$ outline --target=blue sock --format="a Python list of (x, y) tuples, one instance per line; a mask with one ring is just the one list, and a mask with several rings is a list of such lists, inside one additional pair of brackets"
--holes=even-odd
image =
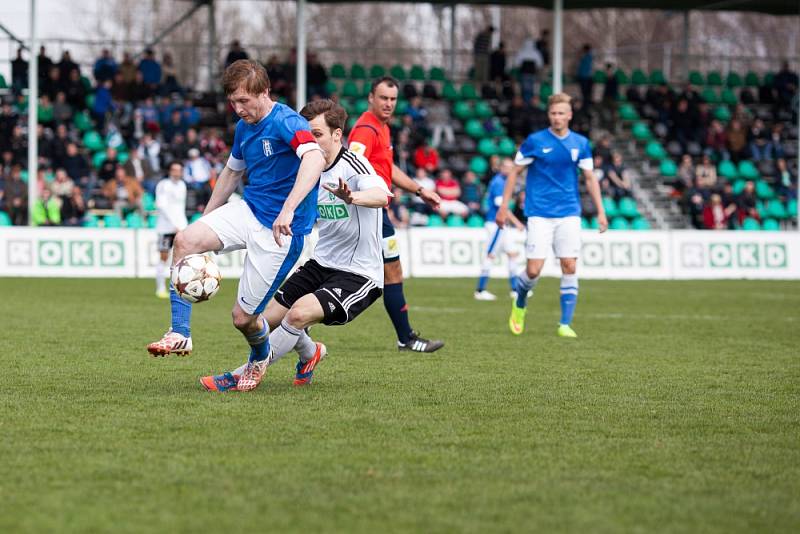
[(480, 278), (479, 276), (478, 284), (476, 290), (479, 292), (485, 291), (489, 280), (488, 272), (482, 272)]
[(249, 359), (250, 362), (257, 361), (262, 361), (268, 357), (270, 345), (269, 342), (269, 329), (266, 321), (263, 321), (263, 327), (256, 333), (245, 337), (246, 338), (251, 347)]
[(509, 283), (511, 291), (515, 291), (517, 281), (518, 277), (514, 275), (510, 275), (508, 281), (509, 279)]
[(383, 297), (385, 308), (395, 328), (398, 339), (401, 343), (406, 343), (409, 339), (412, 330), (408, 318), (408, 309), (403, 292), (403, 283), (385, 285)]
[(172, 331), (179, 333), (186, 337), (190, 337), (190, 322), (192, 307), (191, 303), (183, 301), (170, 283), (171, 322)]
[(577, 302), (578, 292), (578, 278), (576, 274), (568, 275), (564, 274), (561, 279), (560, 290), (561, 317), (560, 324), (565, 325), (570, 325), (572, 321)]
[(525, 308), (527, 305), (528, 295), (528, 291), (533, 290), (537, 284), (540, 276), (538, 276), (532, 279), (528, 277), (527, 271), (523, 271), (516, 279), (516, 285), (515, 290), (517, 293), (516, 302), (516, 306), (520, 308)]

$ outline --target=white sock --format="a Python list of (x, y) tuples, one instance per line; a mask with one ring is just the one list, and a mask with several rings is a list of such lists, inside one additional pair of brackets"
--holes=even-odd
[(271, 365), (293, 349), (297, 343), (302, 329), (298, 329), (290, 325), (285, 318), (277, 329), (271, 332), (269, 337), (270, 351), (268, 359)]
[(509, 277), (512, 278), (518, 276), (518, 267), (516, 262), (516, 258), (510, 256), (507, 258), (508, 264), (508, 269)]
[(158, 292), (166, 291), (165, 278), (166, 280), (166, 274), (169, 270), (167, 262), (163, 261), (159, 261), (156, 267), (156, 288)]
[(530, 290), (534, 290), (539, 281), (540, 275), (532, 279), (527, 275), (527, 270), (523, 270), (518, 277), (518, 283), (520, 288), (524, 288), (526, 293)]
[(304, 330), (301, 330), (298, 340), (294, 348), (299, 355), (301, 361), (306, 362), (312, 359), (316, 351), (316, 344)]

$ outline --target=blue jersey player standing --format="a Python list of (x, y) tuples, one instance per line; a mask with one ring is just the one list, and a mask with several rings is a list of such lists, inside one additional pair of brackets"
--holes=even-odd
[(604, 232), (608, 225), (602, 204), (599, 185), (593, 172), (593, 161), (588, 139), (570, 130), (569, 123), (572, 117), (571, 98), (562, 92), (551, 96), (548, 102), (549, 128), (530, 134), (519, 148), (515, 158), (515, 167), (507, 178), (501, 206), (496, 217), (497, 225), (503, 225), (509, 217), (508, 202), (513, 192), (518, 174), (527, 166), (525, 212), (528, 218), (526, 247), (527, 269), (518, 277), (516, 289), (517, 297), (513, 304), (509, 325), (513, 335), (523, 334), (528, 292), (535, 288), (546, 258), (552, 250), (560, 261), (562, 273), (560, 288), (561, 318), (557, 333), (562, 337), (578, 337), (571, 326), (578, 295), (577, 259), (581, 249), (581, 208), (578, 184), (578, 168), (583, 172), (588, 193), (598, 212), (599, 231)]
[[(513, 161), (506, 157), (502, 162), (499, 171), (489, 183), (487, 194), (488, 207), (485, 216), (485, 227), (487, 235), (486, 251), (482, 261), (481, 272), (474, 295), (475, 300), (488, 301), (496, 300), (496, 296), (487, 290), (488, 281), (492, 262), (503, 254), (507, 256), (509, 279), (513, 292), (516, 283), (517, 271), (517, 253), (510, 248), (506, 239), (505, 228), (495, 222), (497, 212), (502, 203), (503, 194), (507, 177), (513, 168)], [(525, 226), (509, 212), (508, 218), (518, 229), (523, 230)]]
[[(311, 133), (308, 122), (291, 108), (271, 100), (269, 79), (263, 67), (255, 61), (239, 60), (229, 65), (223, 76), (224, 91), (240, 120), (237, 125), (230, 157), (218, 180), (202, 217), (175, 236), (173, 254), (173, 265), (187, 255), (209, 251), (224, 252), (247, 248), (247, 254), (232, 314), (234, 326), (242, 332), (251, 347), (249, 362), (261, 361), (267, 356), (270, 325), (260, 316), (266, 305), (299, 258), (304, 242), (316, 219), (316, 191), (311, 194), (325, 165), (323, 152)], [(160, 340), (150, 344), (147, 349), (152, 355), (187, 354), (193, 349), (190, 334), (191, 304), (184, 301), (170, 288), (172, 327)], [(242, 180), (246, 169), (249, 176), (241, 200), (227, 202)], [(313, 351), (313, 343), (302, 343)]]

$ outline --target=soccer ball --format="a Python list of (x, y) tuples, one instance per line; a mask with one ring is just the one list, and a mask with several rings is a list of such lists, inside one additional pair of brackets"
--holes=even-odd
[(187, 302), (193, 303), (205, 301), (213, 297), (219, 290), (221, 278), (218, 266), (208, 256), (201, 254), (192, 254), (184, 257), (172, 268), (171, 281), (173, 286), (180, 297)]

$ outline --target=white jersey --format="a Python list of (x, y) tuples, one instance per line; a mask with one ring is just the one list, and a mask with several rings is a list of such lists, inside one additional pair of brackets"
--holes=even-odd
[(342, 148), (334, 163), (322, 173), (318, 190), (318, 219), (319, 239), (316, 245), (313, 258), (321, 265), (328, 268), (354, 273), (370, 279), (379, 287), (383, 287), (382, 222), (382, 209), (350, 205), (323, 188), (323, 184), (338, 188), (339, 179), (346, 183), (352, 192), (378, 187), (391, 197), (391, 194), (383, 180), (364, 157)]
[(164, 178), (157, 184), (156, 191), (155, 202), (158, 213), (156, 228), (157, 234), (173, 234), (180, 230), (183, 230), (188, 224), (185, 213), (186, 209), (186, 204), (187, 190), (185, 182), (182, 180), (175, 182), (168, 178)]

